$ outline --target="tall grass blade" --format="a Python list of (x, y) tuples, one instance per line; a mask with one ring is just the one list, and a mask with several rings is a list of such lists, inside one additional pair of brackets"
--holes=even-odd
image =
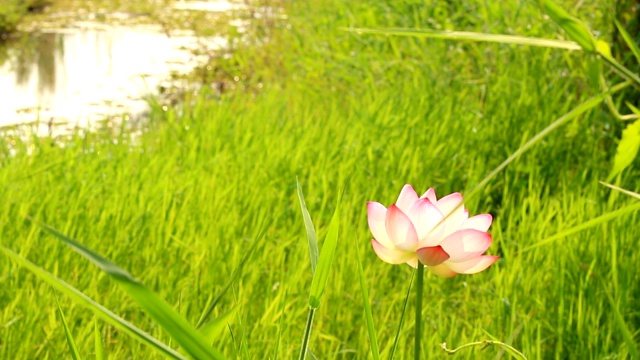
[(629, 125), (623, 130), (621, 138), (616, 149), (616, 153), (614, 157), (614, 162), (613, 167), (606, 181), (610, 181), (617, 175), (632, 164), (640, 149), (640, 120), (636, 120), (635, 122)]
[(99, 327), (98, 320), (96, 317), (94, 320), (94, 332), (95, 354), (95, 360), (105, 360), (106, 358), (104, 352), (101, 333)]
[(278, 359), (279, 351), (281, 340), (283, 328), (283, 322), (285, 309), (286, 307), (287, 291), (285, 291), (282, 302), (280, 310), (280, 317), (278, 321), (278, 333), (276, 341), (276, 347), (275, 345), (274, 355), (273, 359), (276, 360)]
[(627, 195), (635, 198), (639, 200), (640, 200), (640, 194), (632, 191), (627, 190), (611, 184), (606, 183), (601, 181), (600, 184), (601, 184), (615, 190), (623, 193)]
[(577, 18), (571, 15), (560, 6), (551, 0), (542, 0), (541, 5), (544, 12), (548, 15), (566, 32), (570, 39), (576, 42), (587, 52), (595, 52), (596, 48), (596, 41), (588, 27)]
[(234, 270), (224, 286), (223, 286), (222, 290), (213, 301), (207, 303), (196, 325), (196, 329), (199, 329), (206, 321), (219, 302), (229, 289), (233, 283), (245, 268), (248, 261), (265, 234), (268, 227), (272, 222), (273, 220), (269, 221), (263, 221), (263, 225), (261, 226), (257, 236), (250, 247)]
[(611, 307), (613, 310), (615, 322), (621, 332), (626, 344), (632, 359), (640, 359), (640, 352), (638, 349), (637, 344), (634, 338), (633, 334), (627, 325), (614, 298), (613, 297), (609, 288), (604, 280), (599, 275), (598, 277), (604, 290)]
[(54, 292), (54, 297), (56, 302), (59, 314), (61, 318), (65, 333), (66, 340), (73, 360), (81, 360), (82, 358), (77, 348), (75, 341), (66, 321), (66, 319), (60, 305), (57, 297)]
[(340, 204), (341, 196), (339, 196), (335, 211), (323, 244), (316, 270), (312, 280), (309, 301), (309, 306), (315, 310), (319, 307), (321, 298), (325, 290), (329, 274), (334, 258), (338, 240), (340, 221)]
[(591, 109), (599, 105), (606, 97), (623, 89), (629, 85), (625, 82), (612, 86), (609, 90), (605, 92), (590, 98), (553, 122), (525, 143), (493, 170), (474, 187), (466, 197), (467, 199), (472, 197), (477, 192), (483, 188), (489, 181), (509, 164), (546, 136), (562, 125), (586, 112)]
[(365, 279), (360, 252), (358, 246), (356, 246), (356, 252), (358, 264), (358, 269), (359, 279), (363, 301), (365, 313), (372, 357), (375, 360), (380, 360), (379, 348), (376, 334), (375, 327), (370, 304), (368, 291)]
[(474, 32), (422, 29), (398, 28), (381, 29), (363, 28), (342, 28), (343, 30), (357, 33), (358, 34), (373, 34), (390, 35), (432, 38), (450, 40), (463, 40), (479, 42), (489, 42), (518, 45), (554, 48), (568, 50), (582, 50), (582, 48), (577, 42), (511, 35), (494, 34)]
[(610, 212), (576, 226), (555, 234), (540, 241), (520, 251), (522, 253), (529, 251), (544, 245), (547, 245), (557, 240), (608, 221), (640, 209), (640, 203), (635, 203), (614, 211)]
[(206, 339), (200, 334), (181, 316), (167, 303), (139, 282), (129, 273), (115, 264), (76, 241), (70, 238), (51, 227), (43, 224), (39, 224), (43, 229), (96, 265), (118, 283), (128, 295), (132, 297), (146, 313), (174, 339), (182, 348), (186, 352), (196, 359), (222, 359), (226, 358), (209, 344)]
[(305, 202), (302, 189), (300, 183), (296, 177), (297, 189), (297, 193), (303, 217), (305, 228), (307, 234), (307, 238), (310, 256), (312, 274), (315, 274), (316, 266), (317, 266), (319, 250), (318, 249), (317, 237), (316, 233), (315, 228)]
[(612, 67), (619, 75), (628, 80), (632, 82), (635, 87), (640, 87), (640, 77), (624, 66), (612, 57), (602, 53), (600, 53), (602, 59)]
[(626, 30), (622, 24), (616, 19), (614, 19), (615, 24), (618, 30), (622, 36), (625, 42), (630, 49), (634, 55), (636, 59), (636, 61), (640, 63), (640, 49), (633, 38), (631, 36)]
[(219, 337), (222, 332), (227, 326), (231, 319), (236, 313), (238, 309), (238, 305), (230, 310), (214, 319), (210, 321), (204, 325), (198, 330), (205, 338), (211, 344)]
[(504, 350), (510, 355), (514, 358), (520, 360), (527, 360), (526, 356), (521, 352), (510, 345), (496, 340), (484, 340), (465, 344), (454, 349), (448, 349), (446, 343), (441, 344), (441, 347), (447, 354), (452, 355), (463, 349), (478, 346), (482, 348), (486, 347), (490, 345), (495, 345), (500, 347)]
[(0, 248), (6, 255), (55, 288), (95, 313), (99, 317), (142, 343), (148, 345), (167, 356), (174, 359), (187, 360), (184, 356), (177, 352), (147, 333), (131, 324), (110, 311), (67, 283), (41, 268), (9, 249), (0, 245)]
[(394, 340), (388, 359), (393, 360), (398, 344), (401, 330), (403, 325), (406, 311), (412, 288), (412, 283), (417, 271), (413, 271), (412, 274), (407, 291), (403, 305), (402, 311), (400, 317), (399, 322)]

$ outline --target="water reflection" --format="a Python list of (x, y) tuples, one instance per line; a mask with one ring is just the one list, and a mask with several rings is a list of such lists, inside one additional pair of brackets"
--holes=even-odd
[(224, 39), (218, 38), (200, 39), (188, 33), (166, 35), (157, 27), (87, 27), (27, 36), (18, 44), (12, 45), (0, 59), (6, 59), (0, 66), (0, 128), (17, 124), (39, 122), (43, 123), (42, 129), (37, 131), (42, 135), (47, 134), (51, 124), (66, 124), (66, 128), (58, 128), (58, 133), (78, 126), (90, 126), (97, 121), (127, 112), (135, 115), (144, 113), (148, 107), (145, 98), (173, 73), (187, 72), (200, 61), (190, 50), (223, 46)]

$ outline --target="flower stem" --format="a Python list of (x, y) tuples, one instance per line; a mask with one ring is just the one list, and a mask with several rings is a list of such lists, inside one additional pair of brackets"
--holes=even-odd
[(306, 325), (302, 343), (300, 354), (298, 358), (300, 360), (305, 360), (307, 354), (307, 350), (310, 336), (312, 327), (313, 320), (316, 309), (311, 307), (309, 309)]
[(421, 325), (422, 323), (422, 307), (423, 287), (424, 281), (423, 277), (424, 271), (424, 265), (418, 261), (417, 273), (416, 294), (415, 324), (415, 340), (414, 359), (420, 360), (422, 331)]

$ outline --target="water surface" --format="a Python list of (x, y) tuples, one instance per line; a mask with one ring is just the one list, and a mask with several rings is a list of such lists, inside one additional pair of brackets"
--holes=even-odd
[(102, 120), (129, 114), (133, 116), (143, 114), (148, 108), (146, 97), (157, 92), (159, 85), (168, 80), (172, 73), (186, 73), (205, 59), (195, 56), (191, 50), (224, 46), (224, 38), (199, 38), (188, 32), (166, 34), (159, 26), (116, 27), (90, 23), (77, 23), (74, 28), (55, 30), (29, 35), (20, 45), (9, 49), (0, 58), (6, 60), (0, 64), (0, 128), (12, 127), (18, 124), (39, 124), (33, 127), (39, 135), (51, 135), (52, 127), (57, 132), (63, 133), (78, 126), (89, 127)]

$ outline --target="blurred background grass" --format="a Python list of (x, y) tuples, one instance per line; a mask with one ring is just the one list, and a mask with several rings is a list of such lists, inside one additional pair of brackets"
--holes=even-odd
[[(264, 242), (216, 313), (241, 306), (224, 339), (218, 345), (229, 357), (267, 359), (277, 350), (278, 324), (283, 324), (279, 358), (291, 358), (297, 353), (304, 326), (311, 274), (304, 229), (296, 196), (296, 175), (303, 185), (307, 205), (323, 239), (340, 186), (349, 184), (342, 203), (343, 228), (325, 301), (316, 315), (310, 348), (320, 358), (353, 359), (368, 358), (368, 343), (356, 270), (355, 246), (365, 250), (364, 265), (382, 354), (390, 349), (412, 269), (406, 266), (392, 266), (379, 261), (370, 249), (365, 206), (368, 199), (390, 205), (406, 182), (422, 191), (434, 186), (439, 195), (468, 190), (534, 134), (596, 92), (587, 84), (584, 55), (549, 49), (353, 34), (340, 27), (397, 27), (451, 29), (557, 38), (561, 32), (532, 2), (454, 2), (325, 0), (253, 4), (264, 14), (254, 21), (250, 33), (254, 41), (237, 44), (232, 57), (213, 64), (224, 70), (227, 92), (192, 96), (183, 106), (155, 107), (141, 134), (110, 128), (94, 133), (78, 133), (68, 140), (0, 138), (0, 238), (2, 243), (51, 271), (132, 322), (168, 341), (126, 296), (94, 268), (24, 219), (25, 214), (54, 226), (114, 260), (159, 293), (195, 324), (209, 296), (219, 291), (257, 233), (262, 217), (275, 218)], [(544, 238), (632, 202), (597, 184), (607, 176), (622, 126), (602, 106), (560, 128), (498, 175), (481, 194), (466, 204), (472, 213), (489, 212), (494, 215), (492, 253), (502, 259), (482, 274), (445, 280), (430, 275), (426, 278), (423, 345), (429, 358), (446, 358), (438, 345), (446, 341), (450, 347), (495, 336), (526, 353), (530, 359), (624, 359), (630, 356), (606, 293), (610, 291), (628, 329), (638, 338), (640, 295), (637, 213), (529, 251), (520, 251)], [(6, 259), (0, 260), (0, 358), (59, 358), (68, 353), (51, 289)], [(562, 2), (608, 41), (613, 41), (616, 1)], [(160, 356), (104, 324), (105, 349), (110, 359), (152, 359)], [(92, 353), (92, 315), (67, 299), (60, 300), (81, 352)], [(412, 318), (406, 318), (396, 359), (412, 355)], [(619, 185), (638, 192), (638, 161), (620, 177)], [(462, 359), (507, 357), (495, 348), (460, 353)]]

